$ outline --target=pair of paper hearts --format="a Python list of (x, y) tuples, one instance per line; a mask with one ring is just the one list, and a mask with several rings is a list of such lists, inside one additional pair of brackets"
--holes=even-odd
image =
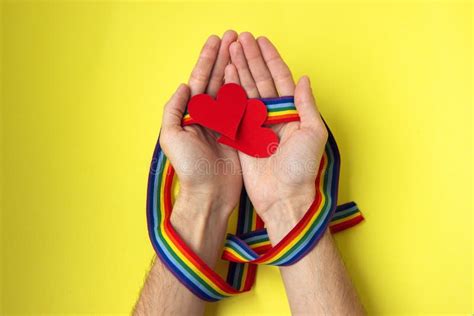
[(192, 97), (188, 104), (188, 111), (191, 117), (196, 123), (220, 133), (222, 135), (218, 138), (218, 142), (225, 144), (254, 157), (268, 157), (274, 153), (279, 141), (277, 136), (271, 129), (262, 126), (267, 117), (267, 110), (265, 105), (262, 101), (255, 99), (248, 99), (244, 90), (239, 84), (230, 83), (222, 86), (218, 92), (215, 100), (210, 96), (206, 94), (200, 94)]

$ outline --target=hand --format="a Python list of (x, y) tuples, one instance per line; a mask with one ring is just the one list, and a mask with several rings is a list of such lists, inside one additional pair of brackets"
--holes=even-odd
[(161, 147), (175, 169), (180, 183), (180, 198), (190, 201), (195, 200), (198, 204), (200, 200), (212, 201), (213, 205), (212, 209), (218, 209), (224, 212), (223, 216), (228, 216), (237, 203), (239, 198), (242, 184), (241, 170), (237, 153), (234, 149), (218, 143), (214, 134), (209, 130), (196, 125), (182, 127), (181, 122), (189, 97), (200, 93), (205, 93), (215, 96), (224, 81), (224, 70), (230, 59), (229, 52), (229, 45), (237, 39), (237, 34), (233, 31), (227, 31), (221, 40), (216, 36), (209, 37), (202, 50), (198, 61), (189, 79), (189, 88), (185, 85), (180, 86), (167, 104), (164, 111), (160, 143)]
[[(276, 153), (268, 158), (255, 158), (239, 152), (245, 186), (248, 194), (257, 212), (265, 222), (278, 218), (285, 220), (292, 216), (297, 220), (305, 213), (315, 197), (315, 181), (319, 165), (327, 139), (327, 130), (316, 108), (308, 77), (301, 78), (295, 88), (292, 74), (271, 42), (266, 37), (261, 37), (257, 40), (249, 33), (241, 33), (237, 41), (230, 45), (231, 64), (226, 67), (225, 73), (226, 81), (240, 83), (246, 91), (249, 98), (263, 98), (294, 95), (296, 107), (299, 113), (301, 121), (281, 124), (271, 126), (280, 138), (279, 148)], [(294, 212), (287, 212), (290, 208)]]
[[(297, 223), (314, 200), (315, 194), (315, 182), (320, 161), (323, 154), (328, 135), (326, 128), (316, 108), (308, 77), (301, 78), (295, 88), (291, 72), (269, 40), (261, 37), (256, 41), (250, 33), (241, 33), (237, 43), (231, 44), (230, 49), (232, 65), (227, 66), (225, 72), (226, 81), (241, 83), (250, 98), (286, 96), (294, 94), (296, 107), (299, 113), (301, 121), (272, 126), (280, 139), (278, 151), (268, 158), (255, 158), (239, 152), (245, 186), (248, 194), (257, 212), (265, 222), (269, 237), (273, 245), (279, 242)], [(329, 232), (328, 230), (312, 251), (294, 265), (280, 268), (292, 314), (297, 315), (317, 315), (321, 314), (340, 315), (363, 315), (364, 311)]]

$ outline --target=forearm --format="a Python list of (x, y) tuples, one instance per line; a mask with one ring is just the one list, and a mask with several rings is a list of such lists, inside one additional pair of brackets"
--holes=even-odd
[[(224, 214), (229, 214), (222, 209), (230, 206), (218, 204), (215, 199), (207, 196), (203, 197), (191, 196), (181, 194), (176, 200), (171, 217), (171, 222), (176, 231), (192, 250), (204, 260), (212, 269), (215, 265), (220, 254), (227, 225), (227, 219)], [(203, 315), (205, 304), (176, 279), (157, 257), (149, 273), (134, 312), (135, 315)]]
[[(312, 251), (308, 253), (305, 257), (293, 265), (280, 268), (291, 310), (293, 315), (363, 315), (364, 311), (330, 233), (327, 231)], [(287, 201), (274, 205), (274, 209), (264, 218), (270, 239), (273, 245), (279, 242), (297, 223), (311, 204), (313, 197), (301, 198), (296, 201)]]

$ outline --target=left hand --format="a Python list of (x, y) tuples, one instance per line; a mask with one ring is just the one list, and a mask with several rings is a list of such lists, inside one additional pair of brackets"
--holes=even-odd
[[(242, 179), (239, 160), (236, 150), (217, 142), (215, 135), (209, 130), (200, 126), (196, 125), (182, 127), (181, 122), (188, 101), (191, 96), (202, 93), (206, 93), (215, 96), (224, 81), (224, 70), (230, 59), (229, 52), (229, 45), (237, 39), (237, 34), (233, 31), (227, 31), (221, 40), (216, 36), (210, 36), (203, 48), (199, 58), (189, 80), (189, 88), (185, 85), (180, 86), (165, 107), (160, 138), (160, 145), (176, 171), (180, 184), (179, 198), (195, 203), (202, 201), (213, 202), (209, 209), (224, 213), (221, 218), (227, 218), (238, 202), (242, 185)], [(196, 207), (187, 210), (189, 217), (193, 218)]]

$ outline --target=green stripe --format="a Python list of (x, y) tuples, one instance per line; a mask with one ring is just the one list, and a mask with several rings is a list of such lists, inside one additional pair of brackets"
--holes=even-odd
[(267, 235), (262, 235), (260, 239), (256, 239), (250, 242), (245, 242), (249, 245), (253, 245), (261, 242), (268, 241), (269, 241), (269, 239)]
[(270, 113), (274, 113), (282, 111), (291, 110), (295, 110), (297, 109), (293, 106), (290, 106), (286, 107), (272, 109), (268, 109), (269, 114)]
[(347, 213), (341, 214), (335, 214), (331, 221), (334, 221), (348, 217), (361, 212), (357, 209), (356, 209), (352, 211)]

